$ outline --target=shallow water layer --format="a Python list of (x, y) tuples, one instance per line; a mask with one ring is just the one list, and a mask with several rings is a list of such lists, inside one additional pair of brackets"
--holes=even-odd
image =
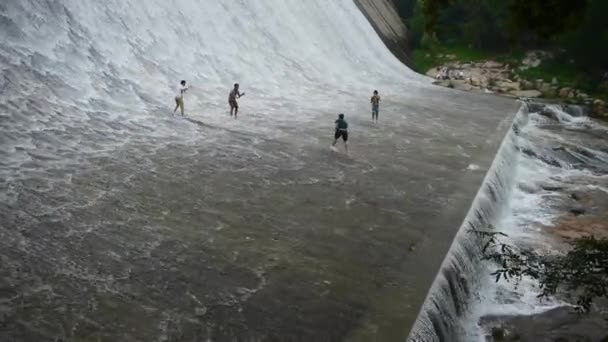
[[(183, 0), (178, 2), (148, 1), (145, 6), (135, 2), (13, 1), (0, 4), (2, 92), (0, 96), (0, 200), (0, 340), (34, 341), (60, 339), (117, 341), (248, 340), (313, 341), (405, 339), (444, 254), (474, 197), (517, 108), (515, 102), (490, 96), (468, 95), (429, 86), (426, 79), (408, 70), (393, 57), (351, 1), (320, 2), (280, 1), (233, 6), (212, 0), (201, 4)], [(329, 151), (336, 113), (345, 112), (350, 124), (350, 154)], [(173, 86), (181, 77), (196, 85), (186, 97), (187, 118), (172, 117)], [(246, 88), (238, 121), (229, 118), (224, 104), (229, 86), (237, 80)], [(379, 125), (369, 122), (368, 92), (378, 87), (383, 97)]]

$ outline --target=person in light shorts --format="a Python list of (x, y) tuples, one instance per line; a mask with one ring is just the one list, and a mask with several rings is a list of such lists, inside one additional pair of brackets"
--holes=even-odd
[(175, 97), (176, 106), (174, 110), (174, 114), (176, 112), (179, 107), (181, 110), (181, 115), (184, 116), (184, 102), (183, 98), (184, 94), (190, 87), (191, 86), (186, 86), (186, 81), (182, 80), (179, 87), (178, 88), (177, 93)]

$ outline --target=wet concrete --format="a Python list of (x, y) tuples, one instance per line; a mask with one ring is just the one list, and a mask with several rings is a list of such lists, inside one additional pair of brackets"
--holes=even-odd
[(68, 186), (45, 188), (32, 177), (12, 184), (19, 194), (16, 202), (0, 204), (0, 341), (41, 341), (57, 339), (80, 341), (293, 341), (403, 341), (413, 323), (437, 269), (471, 203), (519, 104), (492, 96), (466, 94), (442, 89), (431, 89), (421, 98), (384, 99), (378, 125), (372, 124), (364, 106), (347, 117), (351, 127), (351, 154), (329, 151), (334, 113), (309, 113), (315, 118), (307, 125), (292, 126), (273, 123), (278, 134), (271, 137), (251, 132), (239, 132), (239, 121), (234, 121), (234, 130), (198, 124), (203, 115), (175, 123), (198, 131), (205, 138), (195, 144), (174, 143), (158, 149), (153, 140), (135, 141), (108, 155), (94, 155), (56, 176), (72, 177)]

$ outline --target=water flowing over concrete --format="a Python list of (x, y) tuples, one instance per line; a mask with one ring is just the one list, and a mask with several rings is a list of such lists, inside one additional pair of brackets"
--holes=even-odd
[[(137, 341), (245, 340), (250, 341), (390, 341), (406, 339), (441, 264), (489, 169), (518, 107), (514, 101), (432, 87), (428, 79), (409, 70), (389, 50), (352, 0), (320, 1), (283, 0), (263, 1), (7, 0), (0, 4), (0, 209), (0, 341), (80, 340)], [(335, 116), (342, 111), (350, 124), (350, 154), (330, 152)], [(238, 121), (227, 116), (227, 91), (237, 81), (244, 92)], [(176, 86), (182, 78), (194, 86), (185, 96), (186, 118), (172, 116)], [(380, 122), (372, 125), (368, 99), (375, 88), (382, 95)]]

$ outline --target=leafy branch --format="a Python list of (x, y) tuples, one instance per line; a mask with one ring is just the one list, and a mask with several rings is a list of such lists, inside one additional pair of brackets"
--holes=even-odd
[(598, 239), (592, 236), (584, 237), (576, 239), (571, 242), (571, 247), (566, 254), (542, 255), (531, 249), (518, 249), (501, 239), (508, 236), (489, 225), (489, 230), (482, 231), (473, 229), (469, 230), (483, 241), (482, 259), (496, 264), (500, 267), (491, 274), (497, 282), (503, 279), (507, 281), (513, 280), (518, 284), (525, 276), (538, 280), (541, 291), (539, 298), (547, 297), (562, 293), (576, 298), (576, 302), (579, 310), (585, 312), (589, 311), (594, 300), (601, 298), (608, 298), (608, 239)]

